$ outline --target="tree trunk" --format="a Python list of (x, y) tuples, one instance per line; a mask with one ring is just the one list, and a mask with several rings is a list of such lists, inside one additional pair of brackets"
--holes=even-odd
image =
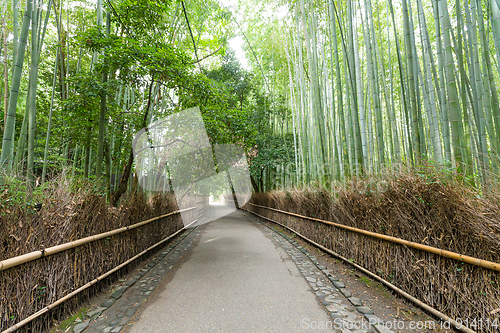
[[(120, 182), (115, 192), (111, 195), (110, 199), (110, 203), (112, 206), (116, 206), (119, 200), (123, 193), (127, 190), (127, 186), (131, 171), (134, 159), (133, 148), (133, 144), (131, 150), (127, 164), (125, 164), (122, 175), (120, 179)], [(149, 87), (149, 92), (148, 103), (145, 112), (142, 125), (143, 129), (147, 126), (147, 122), (149, 110), (151, 106), (152, 89), (154, 84), (154, 80), (152, 80)], [(138, 180), (136, 175), (134, 183)]]

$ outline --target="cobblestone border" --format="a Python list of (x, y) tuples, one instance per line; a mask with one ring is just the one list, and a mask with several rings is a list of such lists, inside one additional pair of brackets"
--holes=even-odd
[[(159, 284), (163, 278), (168, 272), (179, 260), (204, 229), (204, 226), (188, 229), (179, 236), (155, 258), (143, 267), (138, 269), (138, 273), (127, 280), (123, 285), (113, 289), (108, 298), (98, 306), (92, 309), (85, 314), (86, 320), (76, 325), (73, 329), (73, 333), (89, 332), (101, 332), (106, 333), (111, 332), (115, 333), (120, 331), (129, 321), (136, 312), (144, 303), (152, 292)], [(122, 297), (128, 289), (127, 297)]]
[[(394, 333), (385, 326), (382, 320), (374, 314), (372, 309), (364, 305), (359, 298), (354, 297), (345, 284), (334, 275), (311, 254), (297, 242), (283, 233), (272, 228), (258, 218), (248, 214), (250, 220), (258, 226), (261, 230), (269, 235), (284, 249), (294, 262), (314, 292), (319, 301), (325, 308), (333, 320), (333, 327), (337, 328), (344, 333), (352, 332), (357, 333)], [(73, 330), (74, 333), (89, 332), (120, 332), (130, 319), (144, 303), (170, 269), (174, 266), (203, 230), (205, 225), (187, 230), (166, 248), (123, 285), (114, 289), (105, 301), (85, 314), (86, 320), (76, 325)], [(128, 290), (127, 297), (121, 297)]]
[[(259, 218), (249, 214), (251, 220), (277, 241), (284, 250), (288, 253), (315, 293), (317, 297), (334, 320), (333, 326), (340, 329), (344, 332), (368, 333), (373, 332), (372, 328), (379, 333), (395, 333), (387, 328), (382, 320), (374, 314), (373, 310), (369, 307), (364, 305), (360, 299), (352, 296), (352, 294), (343, 282), (333, 275), (327, 267), (321, 264), (315, 256), (311, 254), (297, 242), (281, 232), (272, 228), (265, 223), (261, 222)], [(360, 317), (364, 319), (360, 321)]]

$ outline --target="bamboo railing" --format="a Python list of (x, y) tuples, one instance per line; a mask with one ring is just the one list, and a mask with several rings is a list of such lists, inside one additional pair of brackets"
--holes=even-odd
[(179, 230), (153, 245), (137, 254), (131, 258), (61, 298), (7, 329), (1, 333), (13, 332), (69, 299), (115, 272), (124, 267), (148, 252), (176, 236), (184, 230), (188, 229), (192, 225), (198, 221), (200, 217), (206, 213), (208, 209), (208, 197), (204, 196), (197, 196), (196, 205), (197, 206), (175, 211), (128, 226), (116, 229), (103, 233), (91, 236), (40, 250), (31, 252), (23, 255), (7, 259), (0, 262), (0, 271), (8, 269), (28, 262), (73, 248), (114, 235), (135, 229), (166, 217), (188, 211), (195, 210), (200, 212), (195, 220)]
[(166, 214), (147, 220), (128, 226), (120, 228), (103, 233), (83, 238), (70, 242), (35, 251), (22, 255), (14, 257), (1, 261), (0, 262), (0, 271), (26, 263), (34, 260), (61, 252), (70, 249), (104, 238), (137, 228), (166, 217), (190, 210), (196, 209), (196, 207), (191, 207), (181, 210), (179, 210)]
[[(333, 256), (342, 260), (348, 264), (353, 266), (364, 273), (383, 284), (405, 298), (417, 305), (424, 310), (438, 318), (444, 322), (447, 322), (454, 326), (457, 330), (466, 333), (476, 333), (475, 331), (470, 329), (461, 323), (434, 308), (423, 302), (394, 285), (388, 281), (375, 274), (361, 266), (335, 252), (317, 243), (301, 234), (289, 227), (283, 224), (249, 210), (244, 210), (261, 218), (281, 226), (313, 245), (325, 252), (326, 252)], [(269, 208), (264, 206), (259, 207)], [(255, 206), (259, 205), (249, 204)]]
[(249, 205), (281, 213), (283, 214), (334, 226), (339, 228), (366, 235), (375, 238), (403, 245), (430, 253), (436, 254), (448, 258), (478, 266), (488, 269), (500, 272), (500, 263), (497, 263), (469, 256), (418, 243), (413, 242), (399, 238), (381, 234), (337, 223), (297, 214), (269, 207), (248, 203)]

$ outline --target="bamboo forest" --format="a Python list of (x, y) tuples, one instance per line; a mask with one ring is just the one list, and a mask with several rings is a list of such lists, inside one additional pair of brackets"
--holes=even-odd
[[(118, 332), (127, 325), (112, 304), (139, 283), (150, 292), (156, 287), (141, 265), (168, 259), (171, 248), (184, 248), (196, 258), (196, 248), (221, 241), (225, 232), (234, 232), (227, 242), (236, 246), (238, 236), (251, 243), (252, 232), (238, 229), (242, 220), (283, 248), (294, 247), (289, 259), (312, 293), (298, 298), (317, 297), (323, 312), (347, 325), (351, 311), (370, 321), (374, 312), (386, 323), (392, 317), (405, 321), (405, 331), (372, 324), (359, 331), (338, 326), (334, 332), (452, 332), (497, 332), (500, 319), (500, 0), (1, 0), (0, 63), (2, 70), (0, 121), (2, 137), (0, 161), (0, 332)], [(184, 331), (310, 331), (312, 321), (302, 321), (300, 328), (259, 323), (259, 316), (281, 317), (270, 310), (254, 317), (255, 326), (226, 326), (224, 319), (191, 320), (202, 326), (186, 330), (181, 326), (140, 326), (148, 312), (143, 304), (124, 318), (136, 318), (133, 332)], [(442, 329), (408, 329), (408, 325), (426, 317)], [(94, 304), (107, 287), (112, 301), (91, 312)], [(278, 300), (278, 294), (265, 301), (245, 301), (259, 309)], [(344, 286), (355, 280), (371, 298)], [(231, 296), (219, 296), (216, 284), (199, 288), (214, 288), (214, 299), (232, 300)], [(137, 304), (150, 295), (138, 290)], [(228, 247), (223, 257), (241, 253)], [(305, 252), (312, 263), (298, 263)], [(124, 283), (137, 270), (139, 275)]]
[[(107, 180), (107, 192), (116, 192), (122, 169), (129, 162), (130, 138), (134, 132), (162, 115), (197, 104), (209, 125), (210, 138), (215, 142), (238, 142), (256, 161), (251, 177), (260, 190), (276, 187), (275, 177), (283, 187), (315, 182), (322, 185), (399, 166), (431, 166), (438, 169), (451, 169), (475, 187), (487, 184), (498, 175), (499, 162), (500, 110), (498, 99), (499, 72), (500, 10), (497, 2), (391, 1), (248, 2), (231, 6), (237, 15), (219, 3), (179, 5), (173, 2), (145, 3), (90, 3), (53, 0), (43, 3), (4, 2), (3, 11), (3, 109), (2, 174), (26, 180), (30, 187), (38, 177), (41, 184), (50, 176), (68, 167), (74, 176)], [(248, 68), (242, 67), (227, 42), (236, 35), (243, 37)]]

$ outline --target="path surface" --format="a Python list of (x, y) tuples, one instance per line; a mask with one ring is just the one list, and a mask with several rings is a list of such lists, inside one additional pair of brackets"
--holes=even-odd
[[(150, 301), (129, 327), (129, 332), (296, 332), (304, 331), (302, 319), (327, 322), (332, 320), (288, 254), (278, 246), (239, 210), (210, 223), (205, 228), (189, 257), (176, 272), (172, 280), (161, 288), (155, 299)], [(314, 330), (319, 333), (324, 330)]]
[[(101, 332), (105, 333), (130, 332), (320, 332), (352, 333), (433, 332), (448, 332), (435, 325), (433, 329), (416, 329), (410, 325), (424, 319), (426, 323), (436, 324), (417, 312), (410, 318), (408, 308), (372, 286), (361, 287), (359, 281), (352, 278), (353, 270), (349, 267), (350, 272), (343, 272), (338, 263), (330, 264), (323, 257), (320, 261), (313, 253), (322, 254), (286, 234), (268, 227), (254, 216), (227, 207), (213, 205), (200, 223), (211, 221), (184, 232), (137, 269), (129, 279), (112, 288), (107, 299), (85, 314), (85, 320), (74, 327), (73, 333)], [(400, 314), (406, 307), (404, 319)], [(370, 282), (360, 276), (360, 281)]]

